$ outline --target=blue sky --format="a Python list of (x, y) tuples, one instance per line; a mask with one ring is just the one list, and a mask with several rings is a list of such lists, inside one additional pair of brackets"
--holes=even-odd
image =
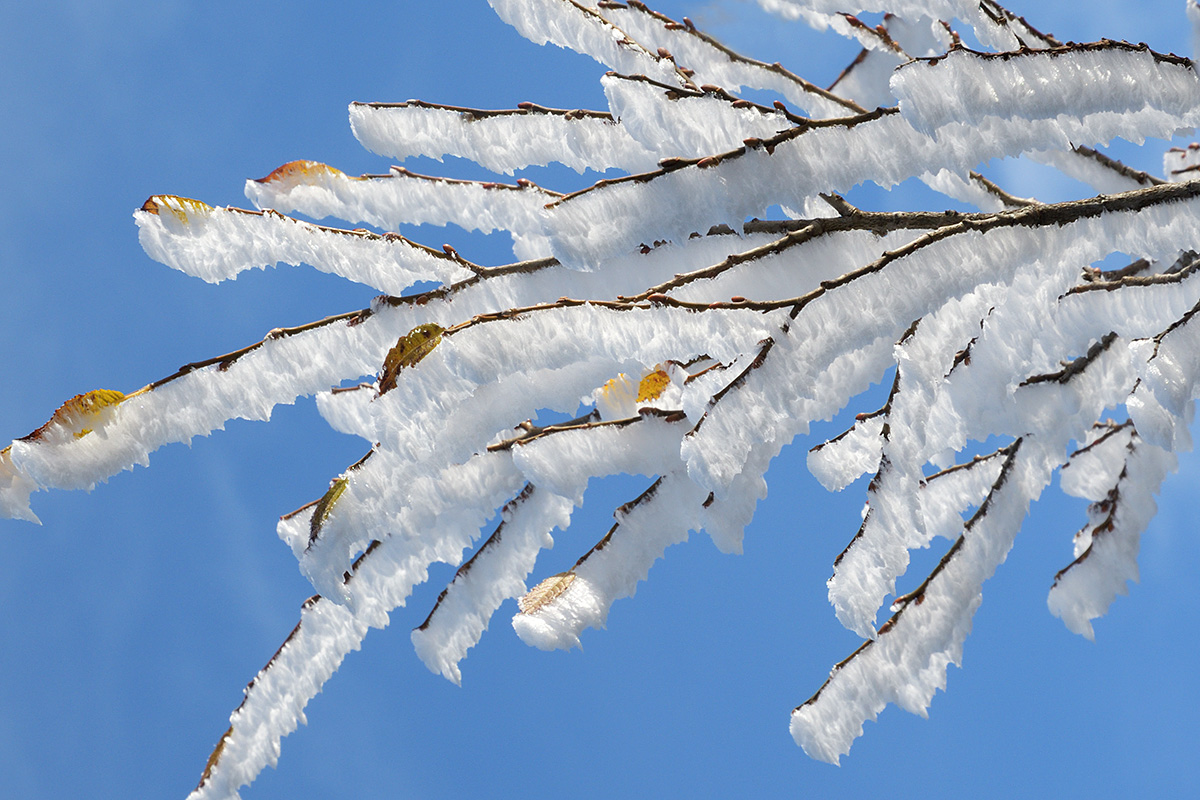
[[(453, 569), (442, 564), (386, 631), (373, 631), (308, 709), (309, 724), (286, 740), (279, 770), (266, 770), (246, 798), (726, 796), (730, 795), (948, 797), (1188, 795), (1199, 791), (1200, 709), (1192, 613), (1200, 558), (1192, 501), (1200, 463), (1187, 456), (1142, 544), (1142, 581), (1098, 623), (1095, 644), (1071, 634), (1044, 607), (1052, 574), (1070, 560), (1070, 537), (1082, 522), (1082, 505), (1048, 492), (985, 593), (961, 669), (953, 668), (926, 721), (890, 707), (838, 768), (808, 760), (787, 734), (788, 714), (855, 645), (824, 600), (830, 563), (856, 529), (863, 487), (828, 496), (802, 468), (806, 447), (841, 429), (834, 422), (786, 450), (769, 475), (771, 486), (739, 557), (721, 556), (703, 535), (669, 551), (633, 599), (615, 604), (606, 630), (585, 633), (583, 652), (541, 653), (518, 642), (503, 610), (465, 663), (462, 689), (430, 674), (413, 654), (407, 631), (421, 620)], [(171, 193), (246, 207), (241, 184), (297, 157), (324, 161), (352, 173), (384, 170), (389, 162), (362, 150), (348, 130), (345, 108), (350, 100), (425, 100), (508, 108), (525, 99), (560, 107), (602, 107), (598, 66), (586, 58), (521, 40), (480, 0), (390, 3), (83, 2), (4, 5), (0, 35), (0, 158), (0, 439), (33, 431), (64, 399), (93, 388), (135, 389), (187, 362), (258, 341), (268, 330), (363, 306), (374, 292), (306, 269), (258, 270), (215, 288), (165, 268), (142, 254), (130, 215), (151, 193)], [(123, 473), (93, 492), (34, 496), (43, 527), (0, 520), (0, 797), (183, 797), (193, 787), (243, 688), (291, 629), (310, 589), (273, 529), (276, 517), (320, 495), (331, 478), (363, 453), (363, 442), (328, 431), (308, 401), (277, 410), (271, 424), (231, 423), (224, 432), (153, 454), (150, 468)], [(769, 18), (750, 3), (658, 3), (676, 19), (685, 14), (740, 49), (827, 83), (856, 51), (846, 42)], [(1013, 9), (1064, 39), (1125, 38), (1185, 54), (1190, 46), (1182, 2), (1092, 2), (1081, 16), (1062, 0)], [(547, 573), (567, 566), (606, 531), (609, 511), (645, 486), (618, 479), (588, 494), (596, 513), (579, 517), (548, 557)], [(428, 228), (413, 235), (487, 260), (504, 241)], [(416, 164), (413, 169), (462, 175), (466, 166)], [(1156, 170), (1160, 145), (1152, 142), (1138, 164)]]

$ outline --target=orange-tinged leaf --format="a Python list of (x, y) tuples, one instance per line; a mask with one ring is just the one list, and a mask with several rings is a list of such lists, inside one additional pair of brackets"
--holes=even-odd
[(571, 572), (563, 572), (552, 576), (542, 581), (518, 600), (519, 611), (523, 614), (532, 614), (552, 602), (570, 587), (577, 576)]
[(380, 377), (379, 391), (380, 395), (396, 387), (397, 376), (404, 368), (414, 366), (439, 344), (444, 329), (435, 323), (426, 323), (418, 326), (398, 340), (397, 344), (386, 355)]
[(231, 739), (233, 732), (233, 726), (231, 725), (223, 735), (211, 754), (207, 762), (200, 781), (197, 788), (203, 787), (210, 778), (213, 770), (217, 766), (227, 742)]
[(641, 379), (638, 389), (637, 402), (653, 401), (658, 398), (670, 383), (670, 376), (662, 368), (649, 373)]
[(335, 168), (320, 162), (307, 160), (296, 160), (282, 165), (274, 170), (264, 178), (256, 179), (256, 183), (273, 183), (289, 188), (294, 186), (313, 182), (317, 179), (326, 178), (349, 178), (346, 174)]
[(26, 437), (22, 437), (22, 441), (39, 441), (56, 430), (65, 430), (78, 439), (91, 432), (105, 409), (117, 405), (125, 399), (125, 394), (114, 390), (95, 390), (90, 392), (73, 397), (56, 410), (48, 422)]
[(159, 216), (164, 210), (170, 213), (183, 224), (188, 224), (192, 218), (209, 216), (214, 210), (212, 206), (197, 200), (173, 195), (152, 195), (143, 205), (141, 210)]

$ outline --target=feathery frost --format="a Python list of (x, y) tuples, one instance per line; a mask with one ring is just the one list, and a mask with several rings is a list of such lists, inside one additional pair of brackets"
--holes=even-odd
[[(590, 187), (428, 177), (399, 166), (359, 177), (315, 161), (292, 161), (245, 187), (257, 210), (219, 208), (175, 195), (154, 195), (134, 214), (143, 248), (156, 260), (212, 283), (247, 269), (303, 263), (383, 291), (369, 308), (270, 333), (259, 343), (196, 363), (136, 391), (95, 390), (70, 399), (40, 428), (0, 451), (0, 514), (36, 521), (28, 499), (39, 488), (90, 488), (168, 444), (210, 434), (232, 419), (268, 420), (274, 407), (313, 394), (326, 421), (371, 446), (311, 504), (281, 518), (277, 531), (318, 593), (303, 604), (298, 626), (248, 686), (192, 797), (231, 799), (279, 756), (281, 740), (304, 721), (304, 708), (371, 628), (383, 628), (437, 561), (459, 568), (411, 639), (429, 670), (461, 683), (463, 659), (510, 599), (517, 636), (540, 649), (579, 647), (586, 628), (603, 628), (613, 602), (632, 595), (668, 548), (703, 530), (721, 551), (738, 553), (779, 451), (883, 380), (893, 387), (882, 408), (862, 408), (845, 433), (811, 449), (807, 466), (833, 492), (869, 475), (862, 526), (836, 559), (827, 590), (838, 619), (866, 640), (790, 718), (793, 738), (813, 757), (835, 762), (888, 703), (923, 715), (961, 653), (986, 581), (1007, 557), (1029, 508), (1061, 468), (1061, 489), (1092, 502), (1047, 602), (1071, 631), (1094, 637), (1093, 623), (1137, 575), (1138, 540), (1155, 510), (1153, 497), (1186, 448), (1200, 376), (1200, 187), (1196, 146), (1165, 152), (1161, 178), (1125, 166), (1102, 151), (1116, 137), (1138, 144), (1200, 124), (1200, 82), (1191, 61), (1118, 41), (1066, 45), (990, 0), (759, 0), (763, 8), (852, 39), (864, 49), (829, 90), (722, 45), (685, 17), (678, 22), (635, 1), (489, 0), (498, 14), (529, 40), (570, 48), (603, 63), (606, 109), (474, 109), (417, 100), (350, 105), (351, 129), (367, 149), (392, 158), (462, 156), (499, 175), (549, 164), (612, 174)], [(547, 576), (537, 560), (584, 502), (589, 479), (620, 473), (645, 476), (649, 489), (616, 510), (613, 528), (567, 571)], [(1031, 157), (1104, 193), (1047, 204), (977, 172), (1004, 156)], [(401, 224), (436, 224), (512, 235), (514, 263), (479, 265), (448, 245), (436, 250), (393, 232)], [(871, 211), (853, 206), (840, 194), (868, 181), (886, 189), (913, 177), (959, 203), (959, 211)], [(911, 550), (952, 542), (933, 572), (903, 593)], [(283, 214), (375, 225), (384, 232), (326, 227)], [(968, 25), (987, 53), (961, 47), (958, 26)], [(745, 88), (778, 94), (770, 106), (737, 95)], [(888, 12), (880, 26), (865, 25), (857, 12)]]

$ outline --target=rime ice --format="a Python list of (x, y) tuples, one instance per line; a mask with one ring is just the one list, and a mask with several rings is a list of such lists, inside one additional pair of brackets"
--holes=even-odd
[[(1176, 453), (1187, 448), (1200, 375), (1199, 152), (1194, 146), (1165, 153), (1163, 178), (1123, 166), (1097, 149), (1118, 136), (1136, 144), (1200, 124), (1200, 82), (1190, 61), (1120, 42), (1066, 45), (1002, 9), (968, 0), (759, 0), (762, 7), (855, 40), (864, 50), (830, 90), (719, 45), (688, 20), (673, 21), (638, 3), (490, 0), (497, 12), (531, 41), (570, 48), (604, 63), (604, 109), (475, 109), (418, 101), (350, 105), (350, 126), (365, 148), (392, 158), (462, 156), (499, 175), (552, 163), (609, 174), (592, 188), (567, 193), (520, 178), (469, 181), (417, 174), (403, 167), (355, 177), (318, 161), (291, 161), (245, 187), (257, 210), (219, 208), (175, 195), (154, 195), (134, 214), (143, 248), (156, 260), (211, 283), (249, 269), (301, 263), (383, 291), (367, 309), (272, 333), (239, 351), (194, 363), (137, 391), (88, 393), (66, 402), (43, 426), (0, 451), (0, 514), (37, 521), (28, 500), (40, 488), (90, 488), (168, 444), (215, 432), (231, 419), (268, 420), (274, 407), (312, 395), (329, 425), (369, 442), (369, 454), (334, 477), (320, 499), (279, 521), (277, 532), (318, 594), (303, 604), (297, 628), (249, 686), (193, 797), (233, 797), (277, 756), (311, 700), (371, 628), (384, 628), (436, 562), (459, 568), (411, 640), (429, 670), (460, 683), (463, 660), (508, 601), (517, 599), (516, 635), (541, 650), (577, 647), (690, 531), (704, 531), (722, 552), (738, 553), (779, 451), (883, 380), (892, 387), (882, 408), (862, 408), (849, 431), (811, 449), (808, 468), (831, 491), (869, 475), (862, 525), (836, 559), (827, 588), (836, 618), (866, 640), (791, 717), (791, 735), (812, 757), (835, 762), (888, 703), (923, 715), (960, 656), (985, 584), (1013, 547), (1027, 510), (1060, 470), (1062, 490), (1092, 503), (1049, 593), (1048, 606), (1072, 631), (1094, 637), (1093, 623), (1137, 575), (1137, 547)], [(592, 477), (640, 475), (646, 489), (614, 511), (614, 526), (567, 571), (546, 577), (537, 557), (568, 524)], [(981, 175), (993, 158), (1034, 158), (1105, 194), (1046, 204)], [(434, 249), (393, 232), (411, 222), (510, 233), (517, 262), (485, 265), (450, 247)], [(868, 182), (886, 189), (911, 178), (978, 211), (868, 212), (838, 194)], [(927, 578), (907, 576), (912, 550), (949, 547)], [(944, 20), (960, 20), (991, 53), (965, 49)], [(318, 225), (284, 213), (375, 225), (384, 232)], [(892, 12), (877, 28), (838, 12)], [(744, 87), (778, 94), (771, 106), (737, 96)], [(751, 219), (781, 206), (787, 219)]]

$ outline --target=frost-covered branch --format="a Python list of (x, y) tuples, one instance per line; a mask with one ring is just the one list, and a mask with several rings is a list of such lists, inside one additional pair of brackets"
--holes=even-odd
[[(492, 110), (413, 100), (350, 105), (351, 128), (367, 149), (396, 158), (461, 156), (507, 176), (548, 163), (609, 174), (589, 187), (573, 183), (448, 179), (398, 167), (356, 177), (316, 161), (292, 161), (245, 187), (257, 210), (221, 208), (173, 195), (153, 195), (135, 215), (144, 249), (158, 261), (213, 283), (249, 269), (300, 262), (383, 291), (367, 308), (268, 333), (261, 342), (188, 365), (129, 394), (97, 389), (68, 400), (41, 428), (0, 451), (0, 511), (34, 520), (28, 497), (39, 488), (90, 488), (166, 444), (217, 431), (230, 419), (268, 419), (274, 406), (312, 395), (329, 425), (370, 442), (369, 454), (333, 478), (320, 499), (281, 519), (276, 530), (315, 589), (296, 628), (248, 687), (193, 796), (232, 797), (274, 759), (308, 703), (370, 628), (382, 628), (438, 561), (458, 569), (411, 640), (429, 670), (460, 683), (462, 661), (506, 602), (516, 599), (515, 632), (539, 649), (571, 648), (604, 624), (613, 601), (633, 594), (668, 547), (703, 529), (723, 552), (739, 552), (775, 457), (814, 423), (835, 416), (877, 381), (891, 381), (887, 402), (809, 453), (809, 469), (832, 491), (870, 474), (862, 525), (835, 561), (828, 596), (841, 623), (867, 639), (792, 716), (792, 735), (813, 757), (835, 761), (888, 702), (922, 715), (960, 654), (985, 582), (1004, 560), (1031, 504), (1061, 467), (1063, 490), (1093, 501), (1070, 564), (1056, 576), (1048, 603), (1073, 631), (1086, 634), (1135, 572), (1138, 537), (1155, 509), (1152, 497), (1184, 448), (1200, 382), (1200, 185), (1191, 148), (1166, 154), (1167, 180), (1127, 167), (1101, 150), (1114, 137), (1138, 143), (1200, 123), (1200, 80), (1188, 60), (1118, 41), (1066, 45), (990, 0), (761, 1), (763, 6), (855, 40), (865, 49), (829, 90), (723, 46), (685, 17), (680, 23), (635, 1), (490, 0), (525, 37), (570, 48), (601, 61), (607, 110), (555, 109), (529, 102)], [(567, 572), (539, 576), (538, 556), (586, 501), (589, 479), (616, 474), (644, 475), (650, 488), (617, 510), (611, 530)], [(1029, 156), (1104, 190), (1100, 195), (1044, 204), (982, 174), (990, 158)], [(510, 233), (512, 261), (485, 264), (450, 245), (435, 249), (394, 232), (406, 223)], [(886, 190), (912, 177), (978, 211), (872, 210), (843, 195), (866, 181)], [(942, 537), (954, 544), (915, 589), (901, 592), (912, 552)], [(965, 49), (950, 24), (957, 18), (997, 53)], [(382, 232), (317, 225), (283, 213), (371, 224)], [(1131, 423), (1098, 424), (1106, 409), (1125, 405)], [(779, 94), (760, 103), (737, 95), (743, 87)], [(878, 27), (856, 15), (886, 12)]]

